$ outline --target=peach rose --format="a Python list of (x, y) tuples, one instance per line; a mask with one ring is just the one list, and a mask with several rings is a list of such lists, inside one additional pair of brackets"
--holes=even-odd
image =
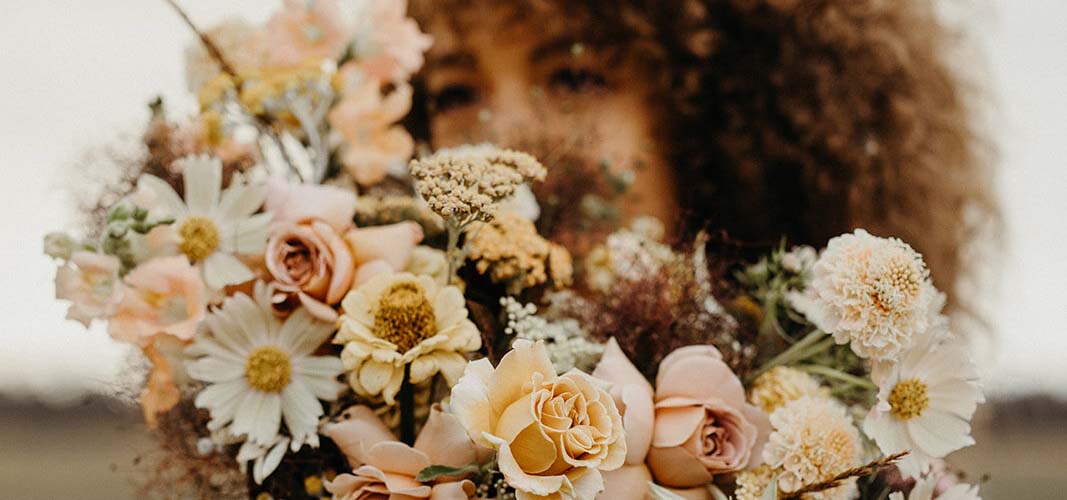
[(760, 451), (770, 431), (769, 418), (760, 409), (746, 402), (744, 390), (740, 380), (722, 360), (719, 352), (712, 346), (695, 345), (676, 349), (661, 362), (657, 376), (654, 433), (646, 462), (657, 482), (667, 486), (686, 488), (708, 484), (716, 474), (736, 472), (760, 464)]
[(265, 264), (273, 279), (274, 294), (272, 301), (277, 311), (288, 311), (300, 303), (314, 316), (326, 322), (336, 321), (337, 314), (333, 308), (351, 288), (355, 272), (353, 257), (348, 246), (329, 224), (316, 219), (308, 223), (298, 224), (287, 222), (275, 223), (265, 251)]
[(335, 442), (354, 468), (353, 474), (342, 474), (326, 484), (326, 490), (333, 494), (335, 500), (376, 500), (428, 498), (434, 500), (468, 500), (475, 491), (472, 481), (453, 478), (441, 478), (434, 484), (421, 483), (415, 479), (421, 470), (431, 465), (443, 465), (461, 467), (477, 461), (479, 452), (455, 416), (441, 412), (440, 405), (433, 405), (429, 418), (412, 447), (398, 441), (370, 408), (363, 406), (350, 408), (344, 412), (346, 418), (340, 422), (328, 424), (323, 429), (325, 435)]
[(508, 483), (515, 488), (517, 500), (550, 499), (592, 499), (604, 488), (601, 472), (616, 469), (623, 465), (627, 452), (622, 419), (612, 397), (591, 377), (575, 369), (558, 377), (541, 342), (533, 343), (526, 340), (517, 340), (495, 369), (486, 358), (469, 363), (463, 376), (452, 390), (452, 407), (474, 441), (483, 446), (497, 450), (499, 467)]

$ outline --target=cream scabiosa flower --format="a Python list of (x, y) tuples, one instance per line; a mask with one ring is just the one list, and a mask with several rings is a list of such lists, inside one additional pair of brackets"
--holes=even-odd
[(344, 345), (341, 357), (349, 374), (349, 383), (357, 393), (366, 396), (382, 395), (387, 404), (393, 404), (403, 381), (406, 367), (410, 365), (409, 381), (417, 385), (438, 373), (442, 374), (450, 386), (455, 384), (467, 364), (463, 353), (475, 351), (481, 347), (480, 333), (468, 317), (463, 294), (455, 286), (443, 286), (429, 276), (416, 276), (409, 273), (383, 273), (375, 276), (348, 294), (342, 301), (343, 314), (339, 321), (340, 329), (333, 342)]
[(879, 388), (878, 401), (863, 421), (863, 431), (873, 439), (885, 454), (910, 451), (897, 465), (904, 475), (916, 477), (928, 470), (932, 459), (941, 457), (975, 442), (971, 436), (970, 420), (978, 403), (984, 400), (978, 382), (977, 370), (963, 345), (956, 343), (921, 343), (903, 355), (898, 364), (877, 366), (872, 373), (872, 379)]
[[(844, 471), (859, 465), (862, 451), (860, 437), (845, 407), (831, 399), (806, 396), (788, 403), (774, 412), (770, 418), (774, 429), (763, 452), (763, 459), (769, 467), (783, 469), (778, 479), (780, 490), (788, 494), (808, 485), (827, 480)], [(831, 489), (805, 494), (811, 500), (844, 500), (855, 498), (857, 489), (854, 477)]]
[(154, 218), (172, 217), (175, 223), (163, 227), (163, 236), (193, 263), (202, 264), (205, 284), (214, 289), (251, 280), (254, 276), (251, 270), (234, 255), (263, 253), (268, 238), (271, 215), (266, 213), (252, 215), (262, 206), (267, 190), (262, 186), (237, 183), (222, 191), (222, 165), (220, 159), (203, 156), (193, 156), (178, 160), (174, 163), (183, 172), (184, 200), (162, 179), (148, 174), (141, 176), (133, 200), (136, 205), (149, 209)]
[(256, 282), (254, 299), (244, 294), (238, 294), (226, 299), (221, 308), (214, 311), (204, 319), (211, 335), (199, 335), (187, 352), (198, 359), (186, 363), (190, 376), (209, 385), (195, 397), (195, 406), (210, 410), (212, 418), (207, 427), (213, 431), (225, 428), (231, 435), (242, 436), (260, 448), (272, 448), (277, 445), (282, 419), (292, 439), (291, 448), (295, 451), (305, 444), (318, 447), (318, 419), (324, 413), (319, 400), (334, 400), (344, 386), (335, 379), (342, 371), (341, 361), (334, 357), (311, 355), (333, 332), (332, 324), (316, 321), (305, 309), (298, 309), (283, 322), (272, 314), (269, 291), (264, 283)]
[[(960, 483), (951, 486), (947, 489), (936, 496), (937, 500), (981, 500), (978, 491), (978, 487), (966, 484)], [(909, 500), (932, 500), (935, 496), (939, 479), (936, 477), (928, 477), (918, 479), (915, 485), (906, 498)], [(904, 494), (900, 492), (892, 492), (889, 497), (890, 500), (905, 500)]]
[(928, 310), (936, 292), (929, 280), (929, 273), (920, 255), (900, 239), (875, 237), (860, 228), (854, 232), (832, 238), (814, 266), (811, 284), (803, 294), (795, 293), (790, 296), (793, 306), (807, 317), (815, 326), (832, 335), (838, 344), (850, 343), (852, 350), (861, 357), (880, 360), (893, 358), (911, 346), (914, 336), (927, 328)]

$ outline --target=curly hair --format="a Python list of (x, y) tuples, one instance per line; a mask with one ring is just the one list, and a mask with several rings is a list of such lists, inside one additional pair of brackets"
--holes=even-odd
[[(662, 111), (659, 137), (676, 169), (679, 195), (688, 229), (719, 228), (744, 246), (760, 252), (786, 238), (791, 243), (821, 246), (831, 237), (861, 226), (876, 234), (902, 237), (925, 255), (937, 285), (949, 292), (951, 307), (958, 308), (960, 281), (973, 267), (975, 244), (994, 242), (1001, 223), (993, 191), (992, 151), (976, 133), (972, 90), (948, 62), (956, 36), (938, 20), (930, 0), (592, 0), (580, 3), (557, 0), (510, 0), (517, 21), (546, 6), (568, 14), (555, 22), (584, 23), (582, 34), (612, 42), (652, 66), (646, 75), (661, 75), (651, 98)], [(411, 11), (424, 27), (445, 17), (454, 29), (463, 30), (463, 12), (471, 10), (469, 1), (415, 0)]]

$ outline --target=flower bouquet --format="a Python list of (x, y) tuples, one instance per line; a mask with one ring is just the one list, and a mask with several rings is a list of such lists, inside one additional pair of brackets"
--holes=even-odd
[(482, 144), (415, 154), (415, 142), (399, 124), (412, 103), (410, 78), (431, 42), (405, 14), (404, 1), (372, 0), (350, 24), (332, 1), (288, 1), (263, 27), (232, 21), (198, 34), (199, 44), (189, 49), (189, 84), (198, 93), (201, 113), (185, 123), (170, 123), (159, 101), (145, 137), (147, 152), (86, 235), (49, 234), (44, 251), (57, 260), (56, 297), (70, 302), (69, 319), (103, 322), (112, 338), (135, 346), (143, 371), (131, 370), (146, 424), (159, 440), (162, 456), (146, 482), (145, 495), (212, 498), (457, 499), (780, 499), (977, 499), (977, 489), (958, 482), (941, 458), (972, 443), (969, 421), (982, 398), (967, 350), (948, 328), (943, 295), (934, 288), (922, 258), (904, 242), (857, 231), (834, 238), (824, 250), (782, 247), (756, 263), (719, 262), (703, 232), (687, 245), (667, 246), (662, 224), (644, 217), (610, 234), (579, 259), (538, 232), (538, 207), (528, 188), (551, 170), (529, 154)]

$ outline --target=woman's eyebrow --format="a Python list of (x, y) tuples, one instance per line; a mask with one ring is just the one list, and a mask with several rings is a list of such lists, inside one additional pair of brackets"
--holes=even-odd
[(577, 39), (571, 36), (562, 36), (546, 41), (535, 46), (530, 52), (528, 57), (530, 61), (535, 63), (562, 54), (573, 53), (576, 46), (582, 45)]
[(477, 66), (477, 59), (472, 53), (464, 51), (447, 52), (438, 57), (428, 58), (426, 71), (431, 71), (436, 69), (449, 68), (472, 69)]

